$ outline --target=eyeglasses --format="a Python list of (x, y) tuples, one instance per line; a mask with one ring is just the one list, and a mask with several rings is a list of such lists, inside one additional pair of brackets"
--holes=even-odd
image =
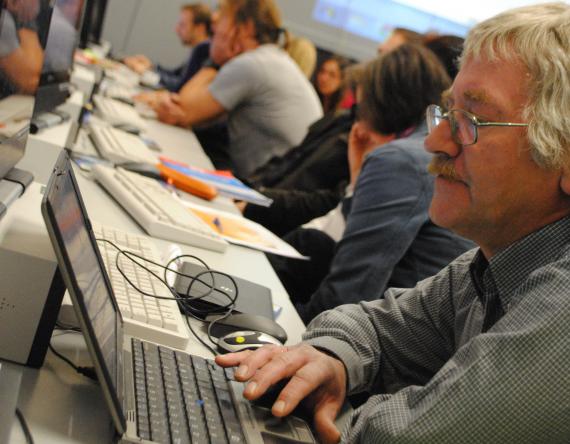
[(476, 143), (478, 139), (478, 127), (483, 126), (523, 127), (528, 126), (528, 123), (494, 122), (480, 122), (477, 117), (466, 111), (458, 109), (452, 109), (446, 112), (438, 105), (429, 105), (426, 112), (426, 118), (428, 130), (428, 134), (432, 132), (443, 120), (448, 120), (450, 124), (452, 137), (455, 142), (460, 145), (465, 146), (471, 145)]

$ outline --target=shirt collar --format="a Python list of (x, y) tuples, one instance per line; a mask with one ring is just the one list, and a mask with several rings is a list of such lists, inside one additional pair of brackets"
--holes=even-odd
[[(498, 290), (502, 306), (506, 312), (513, 301), (512, 297), (515, 291), (528, 277), (533, 271), (555, 260), (560, 254), (563, 246), (570, 243), (570, 216), (567, 216), (530, 234), (501, 251), (490, 259), (488, 267)], [(472, 263), (475, 264), (479, 255), (477, 255)]]

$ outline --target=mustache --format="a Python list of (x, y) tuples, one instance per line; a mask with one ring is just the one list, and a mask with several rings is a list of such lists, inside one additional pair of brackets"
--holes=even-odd
[(454, 166), (453, 161), (450, 157), (440, 154), (436, 154), (432, 159), (428, 165), (427, 169), (429, 173), (435, 176), (440, 176), (446, 179), (458, 181), (461, 180)]

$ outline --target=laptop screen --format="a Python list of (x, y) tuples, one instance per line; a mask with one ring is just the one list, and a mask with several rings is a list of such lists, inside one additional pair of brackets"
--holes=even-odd
[(104, 378), (106, 384), (101, 381), (102, 388), (109, 387), (106, 395), (111, 397), (117, 411), (121, 410), (119, 396), (122, 389), (121, 379), (123, 370), (119, 366), (120, 350), (118, 346), (121, 335), (119, 331), (120, 319), (101, 260), (99, 253), (71, 166), (67, 152), (63, 150), (57, 162), (47, 187), (42, 203), (42, 211), (51, 240), (58, 259), (59, 266), (71, 296), (87, 342), (94, 359), (99, 378)]

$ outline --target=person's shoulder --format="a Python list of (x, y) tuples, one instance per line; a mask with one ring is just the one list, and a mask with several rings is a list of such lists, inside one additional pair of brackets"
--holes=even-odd
[(412, 162), (413, 164), (425, 166), (431, 158), (431, 154), (426, 151), (424, 147), (424, 143), (425, 135), (421, 127), (409, 136), (397, 139), (380, 146), (373, 150), (367, 158), (385, 161), (389, 159), (394, 162)]

